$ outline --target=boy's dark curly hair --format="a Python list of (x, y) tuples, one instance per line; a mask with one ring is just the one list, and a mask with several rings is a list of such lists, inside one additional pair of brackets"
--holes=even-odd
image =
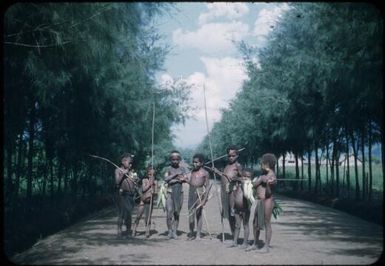
[(176, 153), (177, 154), (179, 155), (179, 158), (181, 158), (181, 155), (179, 151), (177, 150), (172, 150), (170, 153), (169, 158), (171, 159), (172, 154)]
[(242, 171), (242, 173), (246, 172), (251, 173), (252, 177), (254, 174), (254, 173), (253, 169), (249, 168), (244, 168)]
[(121, 160), (122, 160), (127, 158), (132, 160), (132, 156), (133, 157), (130, 153), (125, 153), (121, 155)]
[(235, 150), (238, 155), (238, 149), (236, 145), (231, 144), (231, 145), (228, 146), (226, 150), (226, 151), (228, 154), (230, 150)]
[(277, 162), (277, 159), (275, 155), (271, 153), (267, 153), (262, 156), (261, 163), (267, 164), (269, 167), (269, 168), (274, 170), (274, 168)]
[(193, 159), (197, 158), (202, 163), (204, 163), (204, 155), (200, 153), (197, 153), (193, 155)]

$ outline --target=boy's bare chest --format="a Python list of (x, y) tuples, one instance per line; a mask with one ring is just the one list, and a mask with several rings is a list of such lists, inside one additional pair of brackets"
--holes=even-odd
[(236, 165), (234, 164), (230, 165), (227, 165), (224, 170), (224, 174), (225, 174), (229, 177), (231, 177), (229, 178), (235, 177), (239, 175), (238, 173), (238, 169)]

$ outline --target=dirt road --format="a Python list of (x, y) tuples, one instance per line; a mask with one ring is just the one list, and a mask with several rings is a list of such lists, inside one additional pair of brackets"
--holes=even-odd
[[(177, 240), (167, 240), (165, 212), (161, 209), (154, 209), (151, 236), (148, 240), (144, 235), (144, 219), (139, 225), (138, 230), (139, 234), (136, 238), (120, 240), (116, 238), (116, 212), (114, 208), (105, 209), (64, 230), (39, 241), (30, 249), (11, 258), (14, 263), (21, 264), (51, 264), (135, 264), (184, 264), (228, 264), (232, 265), (251, 264), (370, 264), (378, 260), (383, 251), (383, 227), (324, 206), (280, 196), (275, 196), (284, 210), (282, 215), (272, 221), (273, 235), (270, 253), (264, 254), (253, 252), (246, 252), (239, 248), (229, 248), (231, 241), (229, 226), (225, 219), (226, 242), (221, 242), (221, 228), (218, 202), (215, 195), (208, 203), (205, 209), (212, 240), (207, 233), (206, 223), (203, 227), (204, 237), (201, 241), (193, 240), (187, 240), (188, 224), (187, 209), (187, 185), (185, 185), (184, 201)], [(264, 230), (260, 237), (264, 241)], [(243, 241), (243, 229), (240, 236)], [(253, 235), (250, 231), (250, 243)]]

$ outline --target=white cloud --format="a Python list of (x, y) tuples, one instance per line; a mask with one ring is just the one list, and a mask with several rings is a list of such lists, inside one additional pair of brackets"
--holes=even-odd
[(197, 108), (195, 114), (195, 120), (190, 119), (186, 121), (185, 126), (179, 124), (173, 128), (173, 132), (178, 136), (184, 136), (176, 138), (175, 143), (178, 146), (195, 145), (199, 144), (202, 140), (206, 133), (204, 98), (204, 94), (203, 85), (205, 85), (206, 95), (206, 101), (209, 126), (212, 129), (213, 124), (221, 119), (220, 108), (227, 108), (230, 101), (240, 89), (244, 80), (247, 79), (247, 74), (241, 59), (230, 57), (219, 58), (207, 57), (200, 57), (203, 63), (207, 74), (200, 72), (196, 72), (188, 76), (185, 80), (188, 84), (192, 84), (191, 91), (192, 102)]
[(187, 82), (190, 84), (195, 84), (192, 89), (191, 94), (193, 100), (196, 104), (198, 108), (196, 115), (196, 119), (205, 119), (204, 105), (203, 84), (206, 88), (206, 101), (210, 123), (220, 120), (220, 109), (228, 107), (229, 101), (234, 97), (236, 93), (241, 87), (244, 80), (247, 79), (247, 75), (241, 60), (230, 57), (219, 58), (201, 57), (201, 59), (204, 64), (207, 74), (196, 72), (186, 78)]
[(265, 38), (275, 25), (277, 21), (277, 20), (283, 13), (289, 9), (289, 4), (285, 3), (279, 6), (272, 9), (263, 9), (259, 12), (258, 17), (255, 22), (254, 24), (254, 28), (253, 33), (258, 38)]
[(196, 48), (204, 52), (209, 53), (215, 53), (222, 52), (228, 53), (235, 50), (235, 45), (234, 47), (233, 41), (239, 41), (249, 34), (249, 28), (247, 24), (240, 22), (233, 21), (228, 23), (210, 23), (202, 25), (197, 31), (184, 31), (179, 28), (173, 32), (172, 37), (174, 43), (183, 47), (189, 47)]
[(172, 76), (166, 73), (165, 73), (161, 75), (159, 79), (159, 83), (161, 87), (162, 88), (166, 89), (170, 89), (173, 84), (174, 84), (174, 80)]
[(232, 19), (239, 18), (248, 13), (249, 9), (246, 3), (234, 3), (219, 2), (215, 3), (209, 3), (207, 4), (208, 12), (202, 13), (199, 17), (199, 24), (201, 25), (207, 23), (207, 22), (219, 17), (224, 17)]

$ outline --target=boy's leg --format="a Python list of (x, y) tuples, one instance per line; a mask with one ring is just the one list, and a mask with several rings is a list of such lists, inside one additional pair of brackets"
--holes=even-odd
[(180, 212), (182, 208), (183, 202), (183, 194), (181, 191), (181, 194), (179, 198), (179, 209), (175, 210), (174, 211), (174, 221), (173, 236), (174, 239), (177, 239), (177, 231), (179, 224), (179, 220)]
[(264, 200), (264, 214), (265, 228), (266, 232), (265, 233), (265, 243), (264, 247), (259, 251), (261, 252), (268, 253), (269, 251), (270, 243), (272, 236), (271, 218), (272, 214), (273, 204), (274, 204), (272, 198), (271, 198)]
[(125, 204), (126, 211), (125, 209), (126, 214), (125, 221), (127, 236), (130, 236), (132, 233), (131, 229), (132, 223), (132, 212), (134, 205), (134, 201), (133, 196), (128, 196), (125, 203), (126, 205)]
[(242, 248), (246, 248), (248, 247), (249, 229), (249, 225), (250, 211), (247, 210), (247, 211), (243, 213), (243, 220), (244, 236), (244, 240), (242, 246)]
[[(232, 235), (234, 235), (235, 228), (236, 222), (235, 216), (233, 216), (229, 215), (228, 219), (229, 219), (229, 224), (231, 231)], [(229, 214), (230, 214), (231, 210), (230, 211), (230, 206), (228, 206), (229, 210)]]
[(241, 223), (242, 223), (240, 214), (239, 213), (235, 213), (235, 219), (236, 223), (235, 224), (235, 228), (233, 236), (233, 241), (232, 245), (229, 246), (231, 247), (236, 247), (238, 243), (237, 244), (238, 240), (240, 231)]
[(121, 215), (119, 212), (117, 222), (117, 236), (120, 237), (122, 236), (122, 230), (123, 220)]
[(144, 203), (141, 201), (138, 207), (138, 211), (137, 216), (134, 223), (133, 233), (132, 233), (134, 237), (136, 234), (136, 230), (140, 220), (143, 214), (144, 210)]
[(258, 244), (260, 232), (257, 221), (258, 221), (258, 214), (256, 211), (253, 221), (253, 234), (254, 240), (252, 246), (245, 251), (248, 251), (253, 250), (257, 250), (258, 248)]
[[(195, 218), (196, 208), (194, 207), (193, 206), (195, 202), (196, 199), (195, 194), (195, 190), (193, 190), (193, 187), (190, 187), (189, 190), (188, 206), (188, 210), (190, 210), (188, 214), (189, 216), (189, 230), (188, 239), (192, 239), (195, 226)], [(196, 204), (195, 205), (196, 207)]]
[(203, 207), (198, 207), (200, 208), (196, 210), (197, 226), (197, 233), (196, 237), (198, 240), (201, 239), (201, 233), (203, 222), (203, 214), (202, 216), (203, 211)]
[(172, 232), (173, 220), (172, 222), (173, 216), (173, 211), (174, 213), (173, 205), (173, 201), (171, 195), (171, 193), (167, 193), (166, 206), (166, 210), (167, 216), (166, 220), (168, 231), (168, 238), (171, 239), (172, 237)]
[[(145, 218), (146, 234), (145, 232), (146, 237), (149, 237), (150, 235), (151, 221), (151, 217), (153, 208), (153, 204), (149, 203), (151, 204), (145, 204), (144, 206)], [(151, 205), (151, 209), (150, 207)]]
[(179, 214), (178, 212), (174, 212), (174, 225), (172, 231), (172, 237), (175, 239), (177, 239), (177, 231), (179, 223)]
[(232, 191), (229, 195), (229, 199), (230, 211), (230, 216), (234, 216), (235, 214), (234, 206), (235, 204), (235, 200), (233, 192)]

